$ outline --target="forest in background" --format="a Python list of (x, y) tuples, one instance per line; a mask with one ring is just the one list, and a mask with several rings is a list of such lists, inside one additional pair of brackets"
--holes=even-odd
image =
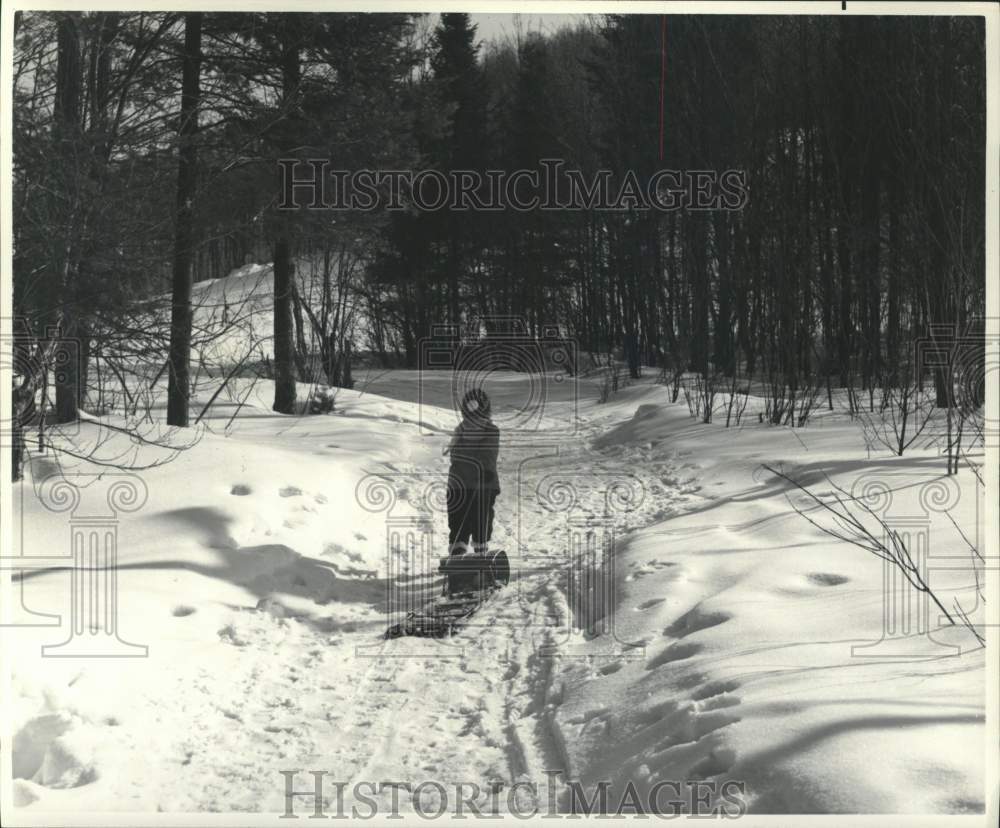
[[(833, 389), (847, 389), (852, 409), (893, 413), (892, 449), (902, 452), (929, 414), (922, 396), (927, 382), (933, 406), (956, 413), (981, 408), (984, 386), (954, 377), (954, 364), (982, 377), (982, 352), (923, 365), (916, 344), (943, 324), (964, 332), (985, 312), (985, 37), (982, 17), (582, 15), (578, 25), (547, 34), (520, 31), (503, 41), (480, 43), (468, 15), (112, 12), (44, 12), (15, 16), (13, 255), (15, 343), (23, 369), (15, 393), (15, 420), (26, 423), (51, 404), (51, 422), (73, 422), (82, 410), (106, 411), (100, 390), (117, 382), (128, 399), (129, 372), (142, 362), (168, 383), (168, 423), (189, 425), (192, 352), (220, 332), (197, 328), (192, 288), (250, 262), (274, 262), (273, 377), (276, 411), (296, 411), (296, 380), (349, 386), (352, 358), (387, 366), (419, 367), (419, 344), (437, 324), (517, 317), (531, 339), (555, 328), (594, 360), (622, 358), (633, 376), (650, 365), (674, 388), (694, 376), (697, 415), (710, 420), (716, 393), (764, 388), (771, 423), (802, 424), (819, 401), (833, 405)], [(742, 210), (278, 211), (277, 159), (318, 157), (341, 169), (525, 169), (551, 157), (588, 174), (604, 169), (645, 181), (660, 169), (746, 171), (749, 199)]]

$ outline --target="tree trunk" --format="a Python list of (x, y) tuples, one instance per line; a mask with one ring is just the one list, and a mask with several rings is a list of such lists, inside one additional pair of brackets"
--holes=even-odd
[(77, 195), (73, 191), (71, 171), (79, 162), (76, 151), (80, 144), (80, 92), (81, 64), (79, 31), (75, 14), (63, 13), (58, 19), (56, 88), (54, 110), (54, 130), (60, 163), (67, 179), (66, 191), (62, 194), (70, 207), (65, 219), (67, 230), (55, 303), (61, 310), (60, 329), (61, 345), (58, 352), (64, 361), (55, 372), (56, 386), (55, 421), (60, 424), (77, 420), (80, 395), (78, 363), (81, 353), (76, 336), (78, 307), (74, 300), (77, 287), (77, 273), (78, 245), (75, 237), (79, 207)]
[(857, 24), (852, 18), (842, 18), (839, 45), (840, 74), (846, 79), (841, 89), (840, 114), (836, 141), (838, 161), (837, 182), (839, 201), (837, 216), (837, 252), (840, 286), (838, 353), (841, 386), (846, 387), (851, 380), (854, 342), (852, 249), (854, 241), (851, 218), (853, 203), (852, 170), (850, 163), (856, 152), (855, 139), (855, 101), (853, 90), (855, 83), (855, 71), (850, 52), (850, 45), (856, 38)]
[(177, 208), (173, 269), (173, 283), (169, 364), (167, 420), (169, 425), (185, 427), (189, 424), (190, 370), (190, 354), (192, 319), (191, 295), (192, 291), (193, 203), (196, 185), (197, 148), (195, 142), (198, 126), (199, 81), (200, 77), (202, 13), (187, 13), (185, 17), (185, 36), (179, 134), (179, 155), (176, 204)]
[(24, 441), (22, 419), (27, 405), (18, 388), (12, 388), (11, 407), (12, 447), (12, 481), (17, 482), (23, 477), (23, 467)]
[[(291, 283), (294, 276), (294, 265), (292, 260), (289, 221), (288, 217), (282, 216), (279, 220), (279, 233), (275, 244), (273, 273), (274, 285), (274, 368), (275, 396), (272, 408), (277, 412), (289, 414), (294, 412), (296, 393), (294, 354), (294, 333)], [(282, 105), (286, 121), (294, 118), (296, 108), (295, 103), (300, 79), (299, 48), (292, 20), (295, 15), (282, 15), (284, 25), (281, 60), (282, 70)]]
[(277, 240), (274, 251), (274, 367), (275, 395), (273, 410), (287, 414), (293, 413), (296, 399), (296, 389), (293, 340), (294, 330), (293, 324), (291, 283), (294, 277), (294, 266), (291, 256), (290, 241), (284, 237)]

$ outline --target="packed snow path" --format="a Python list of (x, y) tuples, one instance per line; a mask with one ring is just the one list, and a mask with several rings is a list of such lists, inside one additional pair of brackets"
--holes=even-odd
[[(280, 603), (240, 611), (232, 630), (223, 630), (223, 639), (253, 655), (240, 676), (206, 670), (198, 677), (195, 697), (186, 699), (192, 722), (191, 737), (183, 748), (193, 778), (182, 789), (197, 790), (198, 770), (220, 754), (233, 757), (234, 765), (190, 807), (283, 810), (283, 788), (276, 783), (276, 769), (299, 770), (300, 786), (309, 782), (308, 770), (327, 770), (331, 779), (348, 782), (347, 791), (361, 781), (464, 781), (507, 791), (519, 778), (545, 782), (544, 770), (564, 767), (565, 758), (549, 722), (553, 702), (552, 661), (559, 654), (539, 652), (555, 631), (567, 631), (567, 518), (544, 508), (537, 496), (539, 482), (549, 476), (578, 481), (577, 516), (602, 516), (609, 483), (634, 482), (638, 497), (633, 510), (615, 514), (612, 524), (619, 534), (646, 524), (693, 496), (697, 488), (689, 469), (678, 471), (673, 460), (640, 451), (605, 457), (589, 449), (594, 429), (572, 440), (577, 447), (550, 448), (534, 463), (535, 448), (503, 449), (500, 456), (500, 481), (511, 482), (498, 501), (493, 547), (510, 550), (515, 574), (512, 585), (492, 597), (457, 636), (443, 641), (408, 638), (385, 641), (378, 639), (387, 622), (379, 614), (365, 624), (305, 624), (285, 618)], [(402, 492), (418, 491), (427, 478), (420, 468), (400, 473), (400, 463), (371, 464), (370, 471), (384, 472)], [(223, 729), (197, 727), (198, 718), (212, 719), (221, 712), (233, 725)], [(382, 603), (382, 580), (379, 587), (356, 586), (372, 604)], [(588, 661), (596, 674), (618, 663), (612, 655)]]

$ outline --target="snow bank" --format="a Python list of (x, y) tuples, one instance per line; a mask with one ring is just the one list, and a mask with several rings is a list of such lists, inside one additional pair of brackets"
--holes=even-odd
[[(944, 460), (927, 453), (904, 457), (864, 456), (855, 426), (836, 417), (821, 418), (816, 426), (795, 431), (756, 425), (738, 431), (691, 423), (679, 406), (640, 403), (632, 417), (606, 430), (592, 445), (605, 453), (620, 453), (638, 445), (666, 448), (698, 474), (699, 501), (667, 520), (632, 534), (616, 560), (618, 583), (614, 630), (620, 642), (644, 648), (620, 647), (620, 657), (559, 667), (551, 680), (561, 686), (561, 701), (553, 722), (571, 775), (592, 782), (611, 779), (620, 790), (630, 779), (644, 796), (658, 781), (731, 778), (745, 782), (751, 813), (968, 813), (983, 809), (984, 651), (962, 626), (938, 633), (939, 646), (912, 635), (913, 656), (899, 659), (865, 646), (882, 636), (882, 563), (872, 555), (820, 533), (791, 508), (808, 504), (781, 479), (760, 471), (761, 463), (782, 464), (792, 475), (829, 490), (825, 477), (849, 491), (862, 473), (888, 482), (914, 515), (915, 495), (911, 490), (942, 475)], [(959, 525), (975, 534), (977, 485), (967, 469), (958, 476), (953, 514)], [(942, 573), (933, 582), (950, 607), (952, 597), (973, 608), (972, 571)], [(930, 522), (930, 550), (970, 554), (945, 515)], [(601, 654), (607, 643), (597, 639), (581, 646)]]
[[(867, 657), (851, 647), (879, 639), (883, 611), (881, 562), (820, 532), (792, 511), (801, 496), (759, 467), (778, 463), (822, 492), (830, 480), (849, 489), (862, 472), (892, 479), (903, 503), (945, 464), (927, 451), (898, 458), (866, 453), (857, 427), (834, 414), (797, 431), (754, 424), (739, 430), (693, 423), (684, 404), (669, 404), (666, 390), (647, 381), (632, 384), (605, 405), (596, 405), (597, 385), (552, 386), (543, 421), (558, 438), (503, 444), (495, 545), (507, 549), (519, 574), (454, 641), (436, 643), (415, 639), (381, 642), (391, 575), (386, 550), (386, 513), (368, 510), (356, 495), (359, 482), (374, 473), (396, 485), (402, 517), (422, 514), (421, 487), (445, 473), (440, 450), (455, 419), (451, 375), (390, 372), (366, 376), (356, 390), (338, 392), (334, 413), (315, 417), (274, 415), (269, 383), (241, 380), (211, 408), (195, 446), (142, 473), (149, 500), (119, 523), (119, 608), (121, 637), (149, 647), (148, 657), (116, 660), (40, 658), (40, 646), (65, 639), (67, 627), (8, 628), (3, 644), (14, 665), (13, 728), (17, 803), (33, 811), (282, 811), (284, 769), (326, 769), (343, 781), (394, 779), (509, 785), (518, 780), (545, 783), (544, 769), (558, 768), (585, 785), (633, 783), (644, 795), (662, 780), (738, 780), (752, 812), (982, 812), (983, 656), (964, 629), (948, 630), (939, 641), (961, 647), (961, 655), (909, 658)], [(610, 633), (589, 638), (567, 570), (567, 516), (539, 494), (553, 475), (575, 480), (574, 518), (600, 523), (615, 481), (634, 480), (643, 494), (617, 517)], [(24, 483), (15, 541), (27, 555), (67, 549), (67, 520), (42, 507), (34, 489), (54, 468), (50, 458), (35, 458)], [(68, 572), (40, 570), (23, 576), (25, 602), (34, 612), (67, 615)], [(489, 379), (498, 421), (515, 422), (525, 394), (523, 375), (495, 374)], [(966, 531), (976, 528), (974, 480), (962, 472), (953, 516)], [(929, 526), (930, 549), (963, 549), (940, 514)], [(942, 574), (942, 595), (969, 602), (968, 573)], [(439, 540), (444, 521), (431, 513)]]

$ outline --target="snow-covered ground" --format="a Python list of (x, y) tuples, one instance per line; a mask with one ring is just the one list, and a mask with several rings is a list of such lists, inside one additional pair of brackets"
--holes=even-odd
[[(333, 415), (289, 417), (270, 412), (270, 383), (235, 384), (210, 411), (196, 444), (175, 454), (155, 445), (141, 445), (134, 456), (153, 467), (138, 472), (149, 494), (140, 510), (119, 516), (119, 636), (149, 649), (147, 658), (95, 659), (40, 657), (40, 647), (67, 639), (71, 575), (65, 570), (33, 570), (16, 583), (32, 611), (62, 615), (62, 627), (7, 628), (2, 649), (13, 665), (13, 761), (16, 803), (28, 811), (283, 811), (286, 769), (297, 771), (296, 790), (312, 787), (311, 769), (328, 771), (330, 810), (337, 808), (334, 781), (346, 782), (345, 808), (358, 781), (465, 782), (506, 792), (520, 780), (515, 796), (499, 795), (499, 809), (569, 805), (567, 788), (544, 773), (557, 768), (588, 791), (608, 780), (613, 803), (629, 783), (644, 801), (661, 781), (739, 780), (750, 813), (982, 813), (984, 805), (984, 651), (963, 626), (856, 649), (883, 637), (883, 564), (870, 553), (833, 539), (794, 511), (809, 507), (802, 494), (761, 466), (780, 467), (818, 492), (854, 487), (864, 474), (893, 488), (895, 515), (929, 516), (910, 531), (926, 532), (930, 553), (952, 559), (931, 581), (947, 605), (976, 606), (968, 548), (945, 513), (924, 509), (938, 485), (957, 524), (971, 538), (982, 532), (982, 505), (970, 470), (942, 483), (944, 460), (931, 448), (896, 457), (866, 449), (861, 429), (840, 412), (823, 412), (801, 430), (748, 423), (741, 430), (697, 423), (651, 379), (634, 382), (605, 404), (597, 404), (599, 378), (546, 384), (545, 410), (536, 434), (523, 429), (524, 375), (493, 374), (487, 383), (503, 431), (495, 546), (508, 550), (517, 574), (453, 640), (380, 639), (392, 612), (387, 595), (435, 589), (419, 570), (433, 561), (387, 553), (387, 529), (434, 529), (433, 558), (444, 553), (445, 516), (432, 508), (448, 462), (440, 453), (454, 420), (451, 376), (396, 371), (359, 378), (359, 390), (339, 391)], [(70, 519), (43, 506), (37, 490), (56, 469), (52, 456), (32, 456), (27, 480), (15, 487), (23, 517), (14, 528), (16, 548), (27, 555), (67, 554)], [(610, 584), (611, 603), (597, 609), (580, 601), (569, 537), (611, 537), (614, 556), (595, 576)], [(119, 455), (130, 439), (90, 421), (76, 440), (107, 436), (101, 456)], [(93, 481), (83, 499), (104, 497), (107, 479)], [(370, 797), (388, 810), (394, 792), (386, 788)], [(580, 632), (582, 612), (605, 633)], [(396, 502), (378, 501), (380, 481), (391, 489)], [(310, 814), (311, 802), (300, 798), (295, 812)], [(396, 793), (404, 813), (412, 800)]]

